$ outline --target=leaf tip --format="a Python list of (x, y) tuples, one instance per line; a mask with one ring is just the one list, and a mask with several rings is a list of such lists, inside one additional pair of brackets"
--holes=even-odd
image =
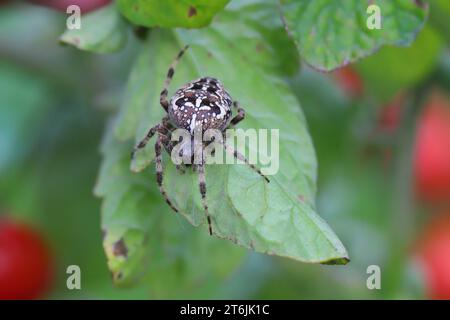
[(322, 262), (322, 264), (327, 265), (345, 265), (349, 263), (350, 261), (349, 257), (347, 256), (343, 256), (345, 257), (334, 258), (324, 262)]
[(80, 44), (81, 41), (79, 37), (77, 37), (71, 36), (66, 33), (64, 33), (59, 39), (58, 41), (60, 45), (65, 46), (71, 45), (77, 48), (79, 48)]

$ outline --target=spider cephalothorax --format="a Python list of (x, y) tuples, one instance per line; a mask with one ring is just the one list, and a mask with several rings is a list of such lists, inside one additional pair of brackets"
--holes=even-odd
[[(176, 65), (188, 47), (187, 45), (178, 55), (168, 71), (164, 87), (160, 95), (160, 102), (167, 114), (162, 121), (150, 129), (146, 136), (135, 148), (132, 155), (138, 150), (145, 147), (152, 136), (157, 133), (157, 139), (155, 145), (156, 177), (160, 192), (170, 207), (176, 212), (179, 212), (168, 197), (163, 185), (162, 146), (170, 155), (176, 142), (171, 140), (171, 134), (176, 129), (184, 129), (190, 132), (191, 140), (195, 139), (193, 134), (201, 128), (201, 132), (211, 129), (216, 129), (222, 132), (243, 120), (245, 116), (245, 112), (239, 105), (238, 101), (233, 102), (231, 97), (219, 80), (211, 77), (204, 77), (188, 83), (176, 91), (169, 103), (167, 99), (169, 85), (174, 75)], [(193, 169), (198, 172), (200, 192), (209, 227), (209, 233), (212, 234), (211, 220), (206, 199), (205, 160), (203, 154), (201, 161), (193, 165)], [(260, 170), (253, 165), (241, 154), (229, 146), (222, 139), (216, 142), (221, 143), (226, 151), (231, 153), (234, 157), (244, 162), (269, 182), (268, 178), (262, 174)], [(232, 107), (238, 112), (232, 118)], [(194, 156), (193, 151), (189, 148), (189, 156)], [(176, 167), (182, 171), (181, 165)], [(204, 148), (206, 144), (201, 146)]]

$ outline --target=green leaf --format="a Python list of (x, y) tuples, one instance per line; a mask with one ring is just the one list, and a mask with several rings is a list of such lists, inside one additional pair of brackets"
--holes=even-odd
[(76, 29), (68, 30), (60, 37), (60, 41), (73, 46), (81, 50), (89, 51), (99, 53), (107, 53), (116, 52), (123, 48), (126, 42), (128, 29), (127, 30), (127, 25), (118, 12), (114, 4), (112, 4), (104, 8), (95, 11), (86, 15), (81, 16), (81, 29)]
[[(95, 191), (97, 196), (103, 197), (102, 216), (103, 244), (108, 261), (108, 266), (112, 274), (114, 283), (121, 286), (130, 285), (147, 276), (154, 297), (168, 297), (175, 292), (181, 296), (171, 298), (185, 297), (189, 293), (193, 297), (209, 294), (231, 274), (243, 260), (245, 252), (241, 248), (213, 239), (204, 233), (192, 232), (181, 219), (167, 209), (165, 202), (161, 199), (151, 174), (147, 173), (133, 174), (129, 169), (129, 151), (132, 147), (132, 143), (117, 141), (110, 127), (107, 131), (102, 147), (102, 153), (104, 157)], [(194, 285), (199, 289), (193, 290)]]
[[(405, 0), (380, 0), (376, 1), (346, 0), (337, 1), (323, 0), (279, 0), (283, 17), (287, 30), (296, 43), (299, 51), (306, 62), (318, 70), (329, 71), (353, 62), (374, 52), (384, 45), (408, 46), (413, 40), (422, 27), (427, 16), (428, 6), (419, 1)], [(368, 29), (366, 22), (369, 15), (366, 11), (370, 3), (378, 5), (381, 11), (381, 29)]]
[[(198, 30), (153, 30), (142, 51), (130, 76), (128, 90), (115, 129), (117, 139), (126, 140), (133, 138), (137, 141), (141, 140), (149, 128), (161, 120), (165, 113), (159, 104), (159, 94), (171, 61), (185, 44), (190, 44), (191, 48), (178, 66), (171, 90), (196, 77), (210, 75), (221, 79), (234, 98), (240, 101), (247, 112), (246, 119), (238, 127), (261, 129), (280, 129), (280, 169), (268, 184), (245, 165), (210, 165), (206, 166), (207, 197), (215, 235), (259, 252), (289, 257), (302, 261), (318, 263), (346, 263), (348, 259), (347, 252), (333, 232), (314, 211), (314, 201), (316, 189), (316, 160), (314, 150), (300, 106), (285, 82), (280, 80), (280, 70), (285, 69), (277, 61), (278, 57), (292, 55), (289, 51), (295, 52), (295, 46), (278, 47), (272, 39), (287, 37), (280, 22), (272, 15), (275, 5), (269, 2), (242, 1), (231, 5), (211, 27)], [(164, 183), (169, 195), (184, 216), (195, 226), (205, 225), (205, 214), (201, 206), (197, 175), (189, 169), (185, 174), (180, 174), (166, 155), (164, 162)], [(140, 172), (153, 161), (153, 138), (132, 164), (132, 171)], [(266, 28), (267, 24), (272, 27), (269, 33)], [(166, 206), (167, 215), (171, 213), (170, 209)], [(126, 151), (127, 157), (132, 148)]]
[(207, 0), (191, 0), (187, 1), (171, 0), (162, 1), (158, 0), (118, 0), (118, 6), (123, 15), (134, 24), (149, 27), (163, 27), (170, 28), (174, 27), (197, 28), (209, 25), (215, 14), (222, 10), (230, 0), (217, 0), (213, 1)]
[(416, 85), (427, 77), (433, 70), (439, 58), (443, 44), (442, 40), (432, 27), (426, 26), (419, 35), (417, 39), (411, 46), (406, 48), (392, 47), (385, 47), (372, 56), (359, 62), (356, 66), (368, 88), (381, 100), (390, 100), (399, 90), (409, 89)]
[(430, 24), (440, 31), (446, 39), (446, 40), (450, 40), (450, 22), (448, 18), (450, 14), (450, 2), (446, 0), (433, 0), (430, 4)]
[(50, 94), (51, 91), (47, 82), (42, 81), (42, 77), (37, 76), (16, 65), (0, 60), (0, 67), (2, 71), (0, 74), (0, 173), (5, 173), (10, 170), (11, 166), (15, 165), (29, 153), (35, 141), (36, 132), (43, 124), (43, 122), (49, 111), (53, 106), (53, 101)]

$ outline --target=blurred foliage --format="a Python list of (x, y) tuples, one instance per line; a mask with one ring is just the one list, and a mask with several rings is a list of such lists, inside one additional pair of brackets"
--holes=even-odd
[(439, 60), (443, 45), (443, 40), (440, 34), (435, 31), (433, 27), (427, 26), (422, 31), (415, 42), (409, 48), (395, 47), (386, 47), (381, 49), (377, 54), (367, 58), (357, 64), (357, 68), (372, 94), (383, 102), (390, 101), (399, 90), (411, 89), (427, 79), (434, 70), (433, 68)]
[(445, 0), (433, 0), (431, 5), (430, 12), (430, 24), (438, 29), (439, 29), (440, 33), (446, 40), (450, 40), (450, 25), (448, 22), (448, 16), (450, 13), (450, 3)]
[[(354, 65), (364, 79), (366, 95), (357, 99), (347, 97), (332, 77), (305, 66), (298, 72), (297, 55), (291, 42), (279, 33), (282, 24), (257, 8), (258, 1), (233, 0), (208, 28), (197, 30), (152, 30), (144, 43), (130, 36), (123, 50), (113, 55), (95, 56), (58, 45), (57, 39), (65, 27), (65, 16), (24, 4), (18, 4), (0, 9), (0, 208), (39, 227), (50, 239), (58, 262), (57, 277), (53, 298), (374, 298), (422, 298), (423, 292), (420, 275), (410, 260), (410, 248), (424, 221), (423, 208), (415, 203), (410, 190), (410, 160), (415, 118), (421, 106), (415, 95), (422, 94), (417, 88), (430, 83), (450, 89), (450, 56), (447, 43), (450, 25), (445, 15), (446, 1), (431, 1), (429, 22), (412, 45), (404, 48), (387, 47)], [(155, 187), (153, 174), (148, 169), (138, 174), (130, 172), (127, 157), (132, 146), (161, 115), (153, 88), (159, 88), (169, 63), (180, 47), (187, 42), (195, 44), (176, 74), (175, 85), (206, 72), (219, 76), (250, 112), (243, 125), (259, 127), (258, 110), (264, 110), (263, 126), (284, 128), (285, 123), (293, 123), (298, 135), (308, 141), (311, 134), (318, 161), (317, 202), (313, 207), (333, 228), (346, 246), (352, 260), (347, 266), (323, 266), (302, 264), (288, 259), (262, 255), (208, 236), (204, 229), (194, 230), (184, 219), (168, 210)], [(397, 131), (387, 134), (377, 130), (380, 106), (399, 91), (407, 92), (406, 120)], [(82, 271), (82, 291), (70, 291), (65, 288), (66, 266), (78, 264)], [(372, 264), (379, 265), (383, 271), (381, 290), (368, 291), (366, 267)], [(91, 41), (79, 48), (95, 51), (109, 51), (112, 47), (103, 36), (90, 31)], [(145, 110), (109, 120), (128, 101)], [(151, 150), (145, 150), (133, 169), (142, 169), (153, 156)], [(402, 44), (412, 40), (416, 24), (422, 22), (420, 13), (407, 25), (410, 32)], [(316, 159), (309, 141), (299, 148), (302, 158)], [(315, 180), (315, 170), (292, 165), (292, 169)], [(253, 178), (245, 169), (230, 169), (235, 177)], [(314, 204), (316, 185), (309, 185), (304, 189)], [(105, 197), (103, 203), (92, 195), (99, 166), (96, 194)], [(239, 10), (247, 14), (237, 24), (233, 20)], [(168, 184), (178, 178), (169, 168)], [(343, 62), (339, 59), (325, 66), (330, 69)], [(116, 283), (129, 288), (113, 287), (110, 272)], [(308, 121), (307, 132), (299, 102)], [(127, 24), (121, 22), (119, 27), (127, 34)], [(279, 112), (278, 125), (272, 111)], [(268, 94), (267, 101), (257, 95)], [(227, 42), (236, 43), (229, 50)], [(133, 76), (139, 85), (132, 85)], [(367, 53), (375, 48), (368, 45)]]

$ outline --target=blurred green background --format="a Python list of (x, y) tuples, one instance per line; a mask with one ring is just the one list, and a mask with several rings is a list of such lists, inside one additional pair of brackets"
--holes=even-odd
[[(335, 231), (349, 251), (351, 262), (345, 266), (308, 265), (282, 258), (268, 256), (241, 249), (246, 258), (231, 274), (219, 275), (201, 290), (195, 287), (181, 290), (173, 283), (163, 288), (153, 286), (153, 275), (144, 276), (137, 285), (129, 288), (117, 288), (113, 286), (103, 250), (100, 223), (100, 200), (92, 195), (101, 160), (99, 147), (107, 121), (119, 103), (140, 41), (131, 37), (125, 49), (117, 54), (98, 55), (86, 53), (58, 44), (57, 40), (65, 27), (65, 15), (30, 4), (2, 5), (0, 12), (0, 211), (4, 214), (29, 223), (44, 234), (51, 245), (57, 264), (55, 285), (46, 298), (69, 299), (86, 298), (90, 299), (209, 298), (332, 299), (393, 299), (428, 298), (427, 282), (414, 258), (413, 249), (429, 220), (447, 208), (440, 203), (438, 207), (415, 198), (412, 164), (417, 124), (429, 93), (437, 87), (444, 91), (450, 88), (450, 53), (448, 46), (450, 22), (432, 9), (430, 20), (413, 45), (408, 48), (385, 48), (349, 68), (329, 74), (320, 73), (303, 64), (300, 72), (287, 80), (297, 96), (304, 110), (317, 153), (319, 168), (317, 210)], [(79, 265), (82, 271), (82, 290), (66, 289), (66, 266)], [(366, 285), (368, 265), (379, 265), (382, 271), (382, 289), (370, 291)], [(200, 232), (183, 223), (177, 216), (178, 226), (186, 232)], [(390, 104), (402, 105), (398, 112)], [(180, 265), (180, 276), (188, 276)], [(204, 237), (202, 241), (220, 241)], [(201, 264), (210, 264), (206, 258)]]

